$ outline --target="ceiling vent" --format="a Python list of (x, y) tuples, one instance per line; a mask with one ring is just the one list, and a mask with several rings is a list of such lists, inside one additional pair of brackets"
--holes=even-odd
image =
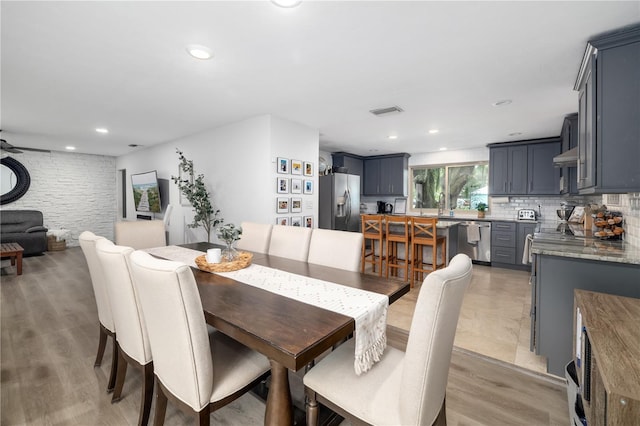
[(403, 112), (403, 109), (397, 106), (391, 106), (393, 107), (382, 108), (371, 110), (370, 111), (373, 115), (379, 116), (388, 114), (393, 113), (398, 113)]

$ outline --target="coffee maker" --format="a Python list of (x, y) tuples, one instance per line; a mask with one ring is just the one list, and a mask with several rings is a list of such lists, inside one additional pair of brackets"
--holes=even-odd
[(389, 203), (387, 203), (383, 201), (378, 201), (377, 204), (377, 213), (380, 214), (391, 214), (393, 210), (393, 205)]

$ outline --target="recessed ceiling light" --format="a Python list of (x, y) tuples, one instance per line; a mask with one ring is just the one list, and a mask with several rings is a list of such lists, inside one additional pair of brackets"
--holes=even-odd
[(106, 134), (109, 133), (108, 129), (104, 128), (96, 128), (95, 131), (102, 134)]
[(394, 140), (395, 140), (399, 137), (396, 135), (391, 135), (387, 137), (389, 138), (387, 139)]
[(439, 133), (439, 130), (437, 129), (431, 129), (427, 132), (430, 134), (434, 134)]
[(293, 8), (298, 6), (303, 1), (301, 0), (272, 0), (272, 3), (280, 7), (285, 8)]
[(72, 151), (76, 149), (74, 146), (66, 146), (65, 149), (68, 150)]
[(212, 51), (208, 47), (200, 45), (188, 45), (187, 48), (187, 52), (192, 56), (198, 59), (205, 60), (212, 59), (213, 55)]
[(519, 136), (523, 134), (520, 132), (512, 132), (514, 133), (509, 133), (508, 136)]
[(512, 103), (512, 100), (508, 99), (504, 99), (504, 100), (497, 101), (492, 104), (494, 106), (503, 106), (508, 105)]
[(438, 149), (441, 151), (445, 151), (448, 149), (446, 147), (442, 147)]

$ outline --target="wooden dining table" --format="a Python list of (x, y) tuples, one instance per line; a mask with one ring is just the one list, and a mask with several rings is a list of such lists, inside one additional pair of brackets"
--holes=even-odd
[[(263, 354), (271, 361), (271, 382), (266, 402), (265, 425), (291, 425), (293, 421), (293, 407), (287, 370), (299, 371), (323, 353), (350, 336), (355, 331), (355, 319), (242, 283), (226, 277), (194, 268), (194, 274), (198, 287), (206, 320), (208, 324), (245, 345)], [(291, 273), (387, 295), (391, 304), (409, 291), (409, 284), (396, 280), (388, 280), (374, 275), (337, 269), (254, 252), (253, 263)], [(209, 248), (221, 246), (208, 243), (193, 243), (180, 246), (205, 252)]]

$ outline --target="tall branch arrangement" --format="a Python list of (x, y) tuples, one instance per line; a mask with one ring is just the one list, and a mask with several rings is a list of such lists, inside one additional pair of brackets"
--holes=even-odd
[(211, 232), (220, 224), (225, 220), (218, 217), (220, 210), (214, 210), (211, 202), (210, 195), (204, 183), (204, 174), (199, 174), (194, 180), (194, 172), (193, 161), (187, 159), (179, 149), (176, 149), (179, 159), (179, 167), (182, 173), (182, 177), (171, 176), (172, 181), (177, 184), (180, 191), (192, 206), (196, 214), (193, 219), (193, 223), (186, 225), (191, 228), (203, 227), (207, 234), (207, 241), (210, 242)]

